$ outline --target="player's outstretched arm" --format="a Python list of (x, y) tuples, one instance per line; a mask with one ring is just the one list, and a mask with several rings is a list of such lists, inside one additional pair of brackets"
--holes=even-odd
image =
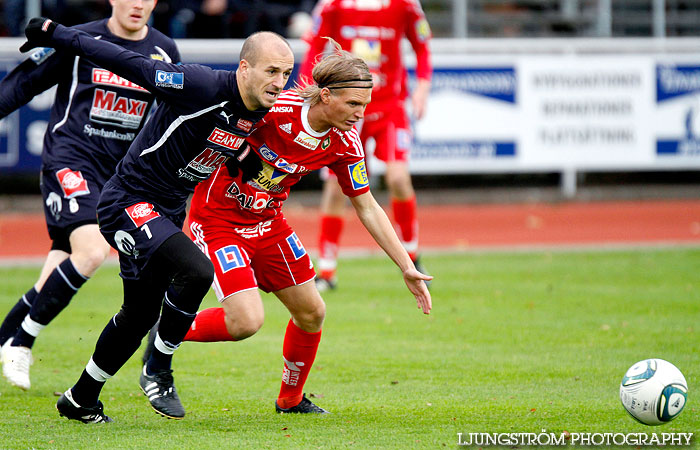
[(401, 269), (405, 283), (416, 299), (418, 307), (422, 310), (424, 314), (429, 314), (432, 307), (432, 302), (430, 294), (424, 281), (433, 280), (432, 276), (426, 275), (417, 271), (408, 254), (401, 244), (388, 218), (369, 191), (351, 198), (351, 202), (360, 220), (378, 244), (397, 265)]
[(207, 104), (219, 88), (220, 84), (211, 68), (195, 64), (181, 65), (153, 59), (104, 40), (96, 39), (89, 34), (77, 29), (63, 26), (45, 18), (33, 18), (24, 30), (28, 40), (19, 50), (26, 51), (35, 47), (49, 47), (68, 50), (88, 59), (102, 67), (143, 87), (162, 100), (187, 104)]

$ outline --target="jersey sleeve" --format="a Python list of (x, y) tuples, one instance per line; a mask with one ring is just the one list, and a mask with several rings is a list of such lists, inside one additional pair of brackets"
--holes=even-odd
[(329, 165), (329, 167), (336, 175), (340, 186), (344, 194), (349, 197), (354, 197), (369, 191), (369, 182), (364, 155), (364, 151), (358, 133), (354, 129), (346, 134), (352, 148), (348, 149), (344, 155)]
[(50, 48), (39, 48), (32, 51), (29, 57), (15, 68), (0, 81), (0, 118), (5, 117), (27, 103), (35, 96), (45, 91), (60, 81), (61, 77), (66, 71), (70, 61), (65, 52), (58, 52)]
[(430, 80), (432, 75), (432, 69), (431, 54), (429, 46), (429, 42), (432, 36), (430, 27), (420, 4), (418, 0), (404, 0), (406, 17), (404, 34), (411, 44), (416, 56), (416, 78)]
[(97, 39), (82, 31), (58, 25), (52, 37), (58, 48), (68, 49), (125, 78), (148, 90), (161, 101), (186, 107), (194, 110), (203, 105), (209, 105), (216, 99), (222, 86), (227, 84), (225, 71), (216, 71), (208, 67), (196, 64), (178, 64), (157, 60), (123, 48), (113, 43)]

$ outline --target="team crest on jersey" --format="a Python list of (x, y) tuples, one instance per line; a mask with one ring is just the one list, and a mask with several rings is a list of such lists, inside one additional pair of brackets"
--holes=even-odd
[(247, 133), (251, 131), (254, 122), (240, 118), (237, 122), (237, 127)]
[(164, 59), (163, 55), (157, 54), (149, 54), (150, 58), (154, 60), (164, 61)]
[(68, 168), (64, 168), (56, 172), (56, 176), (62, 188), (64, 198), (71, 199), (83, 195), (89, 194), (90, 192), (87, 182), (83, 177), (81, 171), (73, 171)]
[(354, 190), (358, 190), (364, 188), (368, 185), (369, 181), (367, 175), (364, 159), (353, 164), (348, 166), (349, 173), (352, 181), (352, 185)]
[(329, 135), (326, 139), (325, 138), (321, 144), (322, 149), (325, 150), (330, 146), (331, 140), (330, 136)]
[(431, 34), (430, 27), (426, 19), (422, 19), (417, 21), (415, 24), (416, 35), (421, 42), (423, 42), (430, 38)]
[(288, 134), (291, 134), (292, 132), (292, 123), (287, 123), (279, 126), (280, 129)]
[(179, 169), (178, 174), (179, 177), (184, 178), (190, 181), (202, 181), (207, 178), (213, 172), (226, 161), (227, 157), (220, 152), (207, 148), (188, 163), (187, 167)]
[(223, 130), (215, 127), (211, 134), (207, 139), (207, 140), (211, 142), (222, 146), (232, 150), (238, 150), (245, 141), (245, 138)]
[(311, 150), (315, 150), (320, 144), (320, 140), (304, 132), (305, 131), (300, 131), (294, 140), (294, 142), (306, 148)]
[(184, 85), (184, 73), (178, 72), (166, 72), (161, 70), (157, 70), (155, 76), (155, 83), (157, 87), (162, 87), (179, 89), (183, 89)]
[(101, 68), (92, 68), (92, 83), (100, 85), (114, 86), (146, 92), (148, 91), (139, 85), (109, 71)]
[(89, 116), (92, 122), (106, 124), (128, 129), (138, 129), (147, 109), (148, 103), (145, 101), (118, 96), (116, 92), (96, 88), (94, 92), (92, 105)]
[(160, 216), (161, 215), (157, 212), (152, 204), (145, 202), (141, 202), (125, 208), (125, 210), (129, 217), (135, 225), (136, 227), (140, 227), (152, 220)]

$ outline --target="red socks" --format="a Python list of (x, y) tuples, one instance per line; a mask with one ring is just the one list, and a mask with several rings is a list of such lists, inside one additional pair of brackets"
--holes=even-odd
[(234, 341), (233, 337), (228, 333), (225, 322), (225, 314), (223, 308), (208, 308), (197, 313), (195, 318), (183, 341), (207, 342)]
[(399, 236), (405, 248), (409, 254), (412, 260), (416, 259), (418, 247), (418, 223), (416, 215), (416, 198), (414, 195), (411, 199), (403, 200), (391, 199), (391, 205), (395, 221), (398, 227)]
[(323, 278), (329, 279), (333, 277), (336, 269), (340, 235), (341, 235), (344, 223), (344, 218), (339, 216), (332, 216), (325, 215), (321, 216), (319, 243), (319, 259), (318, 263), (319, 269), (319, 275)]
[(321, 338), (321, 331), (314, 333), (309, 333), (301, 329), (290, 320), (286, 330), (283, 347), (284, 368), (281, 387), (277, 402), (280, 407), (286, 409), (295, 406), (300, 403), (303, 397), (303, 388), (314, 361)]

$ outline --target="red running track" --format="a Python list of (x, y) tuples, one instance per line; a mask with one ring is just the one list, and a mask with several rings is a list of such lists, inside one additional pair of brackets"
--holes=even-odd
[[(656, 200), (650, 201), (600, 202), (545, 204), (507, 204), (485, 205), (455, 204), (419, 207), (420, 243), (425, 250), (459, 250), (495, 248), (578, 246), (641, 245), (700, 245), (700, 200)], [(45, 255), (50, 245), (42, 214), (17, 214), (7, 213), (0, 215), (0, 259), (35, 258)], [(317, 247), (318, 209), (292, 206), (284, 210), (285, 214), (306, 247), (314, 253)], [(349, 208), (341, 245), (345, 251), (378, 251), (378, 247)]]

